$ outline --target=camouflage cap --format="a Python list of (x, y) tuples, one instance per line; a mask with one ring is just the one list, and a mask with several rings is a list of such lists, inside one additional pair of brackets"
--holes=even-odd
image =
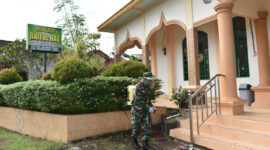
[(145, 72), (143, 75), (144, 78), (150, 79), (154, 78), (154, 75), (150, 72)]

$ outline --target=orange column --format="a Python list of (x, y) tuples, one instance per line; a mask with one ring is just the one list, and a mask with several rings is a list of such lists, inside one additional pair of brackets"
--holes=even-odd
[(169, 93), (169, 97), (171, 97), (172, 93), (172, 88), (176, 88), (176, 84), (175, 71), (175, 49), (174, 34), (174, 30), (173, 26), (170, 26), (166, 27), (166, 45), (167, 57), (168, 73), (168, 81)]
[(255, 21), (256, 35), (258, 54), (258, 58), (259, 72), (260, 81), (259, 86), (270, 86), (270, 65), (269, 48), (269, 44), (267, 28), (267, 19), (268, 13), (266, 12), (258, 12), (259, 19), (256, 19)]
[(198, 33), (196, 28), (192, 28), (187, 30), (187, 40), (188, 58), (188, 66), (189, 80), (189, 84), (188, 88), (195, 90), (197, 90), (200, 86), (200, 71), (199, 60), (198, 43)]
[(142, 58), (143, 56), (142, 60), (144, 64), (148, 67), (150, 67), (149, 60), (149, 49), (147, 45), (143, 45), (142, 48)]
[(218, 28), (219, 38), (220, 53), (220, 57), (219, 59), (220, 63), (219, 69), (220, 73), (225, 73), (226, 77), (221, 77), (221, 113), (226, 115), (233, 115), (242, 114), (244, 111), (244, 103), (246, 103), (246, 99), (241, 101), (237, 95), (236, 75), (235, 58), (234, 40), (233, 31), (232, 18), (232, 14), (231, 10), (232, 10), (234, 4), (234, 0), (223, 0), (225, 1), (220, 1), (214, 8), (217, 13)]
[(153, 74), (157, 77), (157, 62), (156, 47), (156, 35), (154, 34), (151, 38), (149, 42), (149, 47), (151, 55), (151, 70)]
[(256, 87), (252, 87), (252, 89), (255, 93), (255, 101), (252, 105), (252, 107), (265, 107), (269, 108), (270, 106), (270, 99), (269, 101), (270, 93), (270, 66), (269, 47), (269, 43), (267, 27), (267, 19), (268, 13), (266, 12), (258, 12), (259, 19), (255, 20), (256, 37), (257, 43), (258, 57), (259, 77), (260, 84)]

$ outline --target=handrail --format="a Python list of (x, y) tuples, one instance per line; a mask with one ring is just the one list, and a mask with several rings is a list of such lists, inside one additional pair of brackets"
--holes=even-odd
[(212, 81), (218, 77), (221, 76), (225, 77), (225, 74), (217, 74), (213, 77), (206, 83), (201, 87), (193, 94), (192, 94), (191, 98), (195, 98), (193, 97), (199, 93), (197, 92), (199, 92), (203, 89), (210, 83), (212, 82), (210, 81)]
[[(220, 109), (220, 90), (219, 77), (225, 77), (225, 74), (217, 74), (213, 77), (201, 87), (191, 95), (191, 91), (189, 90), (188, 89), (189, 101), (189, 110), (190, 130), (190, 147), (192, 148), (194, 144), (193, 133), (193, 128), (192, 109), (193, 101), (195, 98), (196, 113), (197, 133), (200, 134), (199, 129), (204, 123), (205, 122), (215, 113), (218, 115), (218, 106), (219, 108), (219, 114), (221, 114)], [(211, 110), (209, 114), (208, 105), (208, 100), (207, 93), (210, 92), (211, 108)], [(201, 123), (199, 123), (199, 119), (198, 104), (200, 102), (201, 110), (201, 114), (202, 120), (201, 118)], [(212, 90), (214, 87), (215, 93), (215, 109), (213, 109), (213, 99), (212, 94), (213, 94)], [(204, 112), (203, 105), (203, 101), (205, 101), (206, 107), (206, 118), (204, 118)], [(219, 101), (217, 103), (217, 99), (218, 97)], [(218, 89), (218, 94), (217, 92)]]

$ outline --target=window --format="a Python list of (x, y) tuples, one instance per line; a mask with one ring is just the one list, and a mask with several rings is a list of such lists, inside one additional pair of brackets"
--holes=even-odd
[(237, 78), (238, 77), (249, 77), (249, 70), (248, 53), (247, 42), (246, 29), (245, 18), (239, 17), (234, 17), (233, 20), (234, 41), (235, 51), (236, 71)]
[[(198, 46), (199, 50), (199, 54), (200, 72), (200, 79), (204, 80), (209, 79), (210, 79), (209, 60), (208, 49), (208, 37), (206, 33), (202, 31), (198, 31), (198, 41), (199, 45)], [(184, 79), (185, 81), (188, 80), (188, 61), (187, 50), (187, 46), (186, 37), (182, 42), (183, 57), (184, 75)]]
[(184, 80), (187, 81), (188, 79), (188, 61), (187, 57), (188, 59), (187, 52), (187, 46), (186, 42), (187, 44), (186, 39), (185, 37), (183, 41), (182, 40), (182, 45), (183, 59), (183, 64), (184, 76)]

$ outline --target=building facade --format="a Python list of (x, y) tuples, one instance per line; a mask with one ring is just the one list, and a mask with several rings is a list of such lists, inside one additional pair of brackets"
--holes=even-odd
[(159, 78), (164, 82), (162, 90), (166, 95), (164, 96), (170, 97), (172, 93), (172, 89), (181, 86), (187, 87), (195, 90), (207, 82), (212, 77), (219, 73), (226, 75), (221, 80), (221, 107), (227, 108), (221, 113), (235, 115), (244, 113), (244, 101), (238, 97), (238, 88), (240, 84), (245, 83), (251, 84), (255, 93), (255, 102), (252, 106), (263, 107), (270, 107), (270, 66), (269, 45), (270, 31), (270, 20), (268, 16), (270, 9), (270, 0), (162, 0), (132, 0), (115, 14), (98, 27), (98, 31), (114, 33), (115, 39), (115, 62), (120, 61), (121, 54), (132, 47), (136, 46), (142, 49), (143, 57), (143, 62), (150, 67), (155, 76)]

